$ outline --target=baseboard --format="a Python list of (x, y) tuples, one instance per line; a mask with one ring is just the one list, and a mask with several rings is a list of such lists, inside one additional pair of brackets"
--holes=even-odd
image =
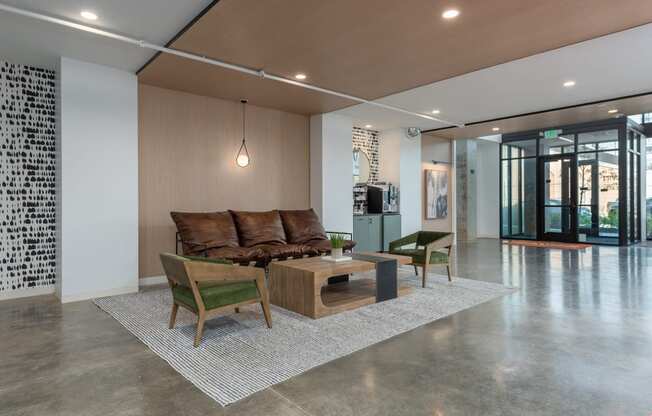
[(55, 286), (38, 287), (28, 288), (8, 291), (0, 292), (0, 301), (6, 300), (23, 298), (27, 297), (47, 295), (55, 294)]
[(138, 292), (138, 286), (127, 286), (118, 288), (76, 294), (63, 296), (60, 299), (61, 303), (65, 303), (76, 302), (96, 298), (112, 296)]
[(166, 284), (167, 282), (167, 277), (164, 275), (160, 276), (154, 276), (142, 278), (139, 279), (139, 287), (154, 286), (152, 285)]

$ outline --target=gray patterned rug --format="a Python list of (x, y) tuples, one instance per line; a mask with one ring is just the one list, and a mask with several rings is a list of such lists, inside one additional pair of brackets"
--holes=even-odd
[(445, 277), (436, 275), (429, 276), (428, 288), (420, 288), (420, 280), (405, 268), (400, 271), (400, 281), (414, 286), (414, 291), (407, 296), (316, 320), (310, 319), (272, 305), (273, 329), (266, 328), (259, 305), (243, 308), (241, 313), (212, 319), (206, 322), (203, 341), (200, 347), (193, 349), (196, 317), (181, 308), (177, 317), (177, 327), (171, 331), (167, 327), (171, 305), (171, 295), (168, 289), (150, 290), (134, 294), (95, 299), (95, 304), (107, 312), (188, 380), (209, 396), (224, 406), (318, 366), (420, 326), (495, 298), (511, 293), (515, 290), (502, 285), (458, 278), (449, 283)]

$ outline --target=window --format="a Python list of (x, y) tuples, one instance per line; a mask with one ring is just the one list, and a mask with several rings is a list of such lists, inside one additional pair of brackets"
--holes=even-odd
[(578, 133), (578, 152), (594, 151), (599, 150), (617, 150), (619, 145), (618, 138), (618, 130), (613, 129), (611, 130), (605, 130), (583, 133)]
[(619, 150), (619, 134), (617, 129), (578, 133), (577, 190), (577, 216), (578, 232), (585, 236), (587, 242), (605, 242), (605, 238), (617, 240), (619, 233)]
[(541, 138), (539, 148), (540, 146), (540, 155), (553, 155), (571, 153), (575, 153), (575, 139), (574, 135), (561, 135), (555, 138)]
[[(536, 157), (516, 158), (502, 160), (501, 165), (502, 179), (501, 188), (502, 192), (501, 211), (501, 218), (502, 228), (501, 233), (503, 237), (526, 238), (536, 238)], [(521, 146), (503, 145), (503, 155), (522, 154), (529, 154), (529, 152), (536, 151), (536, 139), (532, 143)], [(515, 153), (514, 149), (519, 149)]]

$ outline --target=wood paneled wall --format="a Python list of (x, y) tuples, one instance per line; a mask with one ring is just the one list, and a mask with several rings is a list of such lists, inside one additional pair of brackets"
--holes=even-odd
[(240, 103), (168, 90), (141, 84), (139, 88), (139, 235), (140, 278), (163, 275), (158, 256), (160, 252), (174, 252), (176, 229), (169, 215), (170, 211), (218, 211), (230, 209), (246, 210), (299, 209), (309, 207), (309, 117), (247, 105), (247, 145), (251, 158), (250, 166), (241, 169), (234, 162), (242, 137), (242, 116)]

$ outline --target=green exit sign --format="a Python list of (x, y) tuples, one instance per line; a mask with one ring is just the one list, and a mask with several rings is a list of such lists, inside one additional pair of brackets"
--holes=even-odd
[(555, 129), (553, 130), (547, 130), (543, 132), (543, 137), (546, 139), (554, 139), (556, 138), (562, 133), (562, 129)]

